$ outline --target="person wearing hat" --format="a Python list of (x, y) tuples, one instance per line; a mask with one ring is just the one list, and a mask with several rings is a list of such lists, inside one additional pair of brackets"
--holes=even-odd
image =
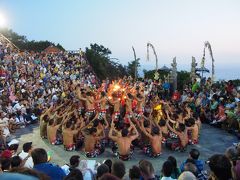
[(32, 142), (28, 142), (24, 144), (23, 145), (23, 149), (21, 153), (20, 152), (19, 157), (24, 161), (26, 162), (23, 164), (24, 167), (29, 168), (33, 168), (33, 160), (31, 156), (30, 156), (32, 149)]

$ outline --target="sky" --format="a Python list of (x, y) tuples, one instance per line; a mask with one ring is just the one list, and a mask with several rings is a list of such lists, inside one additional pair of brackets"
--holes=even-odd
[[(147, 52), (147, 42), (151, 42), (154, 46), (159, 60), (159, 67), (165, 65), (170, 67), (174, 57), (177, 57), (178, 70), (185, 70), (190, 71), (191, 65), (191, 59), (193, 55), (199, 64), (203, 55), (204, 42), (209, 41), (212, 47), (215, 63), (216, 79), (235, 79), (240, 78), (239, 68), (240, 68), (240, 0), (117, 0), (30, 0), (0, 0), (0, 13), (6, 18), (7, 26), (22, 35), (26, 35), (29, 40), (48, 40), (56, 43), (60, 43), (66, 50), (75, 50), (81, 48), (89, 47), (90, 43), (95, 43), (103, 45), (112, 51), (111, 57), (118, 58), (120, 63), (125, 64), (134, 59), (133, 55), (132, 46), (134, 46), (137, 56), (140, 60), (141, 66), (140, 70), (145, 69), (155, 69), (155, 60), (152, 52), (150, 49), (150, 61), (146, 62)], [(206, 55), (206, 67), (211, 70), (211, 59), (207, 50)]]

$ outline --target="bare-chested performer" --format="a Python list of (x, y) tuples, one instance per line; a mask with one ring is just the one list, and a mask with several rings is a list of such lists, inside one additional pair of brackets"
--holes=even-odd
[(139, 134), (136, 128), (133, 124), (131, 120), (129, 120), (130, 126), (130, 128), (129, 129), (133, 129), (133, 134), (129, 134), (129, 131), (127, 128), (122, 129), (121, 134), (121, 136), (118, 132), (117, 135), (113, 135), (113, 131), (116, 131), (114, 126), (115, 126), (113, 121), (112, 120), (111, 127), (109, 133), (109, 138), (116, 142), (118, 146), (118, 153), (119, 159), (123, 160), (125, 161), (130, 159), (132, 154), (131, 149), (131, 145), (132, 141), (138, 138)]
[(106, 108), (107, 102), (107, 97), (105, 92), (103, 90), (101, 93), (101, 97), (99, 101), (96, 102), (100, 104), (100, 108), (99, 112), (98, 119), (102, 119), (106, 118), (106, 114), (107, 106)]
[[(85, 104), (86, 104), (85, 101), (82, 100), (78, 98), (79, 99), (78, 104), (78, 110), (79, 114), (83, 116), (86, 111)], [(83, 96), (81, 97), (86, 98), (86, 90), (84, 89), (80, 89), (77, 85), (76, 92), (77, 90), (76, 95), (78, 97)]]
[(167, 125), (170, 131), (171, 131), (177, 135), (179, 139), (179, 141), (177, 143), (175, 148), (173, 149), (176, 150), (185, 151), (188, 144), (188, 137), (187, 130), (185, 126), (185, 124), (179, 123), (179, 128), (178, 126), (177, 130), (174, 129), (170, 126), (168, 121), (167, 120)]
[(52, 106), (48, 108), (45, 110), (46, 111), (42, 113), (40, 117), (40, 126), (39, 124), (40, 128), (40, 137), (44, 139), (47, 138), (47, 125), (49, 118), (48, 113), (49, 115), (49, 113), (53, 108)]
[(102, 145), (100, 146), (104, 148), (106, 143), (108, 142), (108, 133), (109, 129), (108, 131), (109, 124), (105, 116), (103, 119), (100, 119), (96, 118), (100, 116), (97, 113), (93, 121), (92, 122), (92, 127), (97, 129), (96, 135), (99, 136), (101, 136), (101, 134), (105, 134), (106, 136), (99, 141), (98, 144)]
[[(66, 105), (66, 103), (62, 103), (64, 104), (61, 104), (57, 106), (58, 105), (53, 105), (53, 106), (49, 112), (48, 110), (48, 115), (49, 119), (53, 119), (56, 124), (58, 124), (57, 120), (62, 118), (64, 114), (62, 111), (59, 110), (65, 105)], [(59, 113), (62, 113), (60, 116)], [(68, 109), (67, 107), (66, 112)], [(69, 107), (70, 109), (70, 106)]]
[(144, 150), (145, 154), (151, 157), (157, 157), (161, 155), (162, 149), (162, 134), (158, 126), (157, 128), (156, 126), (152, 128), (152, 132), (150, 133), (144, 128), (143, 121), (140, 122), (141, 125), (141, 129), (144, 134), (149, 138), (150, 144), (150, 145), (144, 148)]
[[(174, 119), (170, 118), (168, 110), (167, 112), (166, 110), (167, 120), (173, 124), (173, 128), (176, 129), (180, 128), (179, 127), (180, 122), (181, 124), (185, 124), (185, 121), (183, 121), (181, 113), (179, 114), (174, 113), (172, 117), (174, 117), (172, 118)], [(171, 131), (169, 135), (170, 135), (170, 137), (176, 138), (177, 134), (172, 131)]]
[(128, 93), (125, 100), (126, 110), (126, 112), (125, 117), (128, 118), (132, 118), (133, 113), (132, 110), (132, 106), (133, 96), (129, 93)]
[(61, 125), (61, 124), (62, 123), (58, 124), (52, 119), (50, 119), (47, 126), (47, 138), (52, 145), (57, 145), (61, 144), (60, 140), (58, 139), (57, 138), (57, 131)]
[(199, 127), (198, 127), (197, 123), (196, 123), (194, 118), (189, 118), (188, 121), (187, 121), (190, 127), (186, 127), (188, 128), (186, 129), (191, 131), (191, 137), (189, 137), (189, 143), (192, 144), (198, 144), (199, 131)]
[(95, 128), (97, 129), (97, 133), (95, 134), (99, 135), (103, 133), (101, 132), (105, 130), (109, 127), (109, 124), (105, 116), (103, 119), (99, 119), (98, 116), (99, 118), (99, 113), (97, 113), (94, 118), (93, 118), (89, 124), (90, 125)]
[(75, 124), (73, 120), (72, 122), (70, 118), (68, 118), (66, 122), (67, 123), (63, 123), (62, 130), (63, 141), (64, 149), (68, 151), (74, 150), (75, 149), (75, 145), (74, 138), (77, 134), (79, 130), (74, 126), (77, 126), (73, 124)]
[(137, 100), (137, 104), (135, 114), (136, 119), (138, 120), (142, 117), (144, 110), (145, 100), (143, 95), (139, 93), (139, 94), (136, 95), (135, 99)]
[(167, 125), (167, 121), (163, 119), (161, 119), (158, 124), (159, 127), (161, 132), (162, 132), (162, 143), (165, 143), (167, 138), (169, 138), (169, 131)]
[[(62, 117), (63, 119), (64, 113), (60, 116), (58, 114), (58, 110), (64, 106), (66, 104), (64, 103), (60, 105), (55, 107), (55, 108), (53, 107), (49, 109), (51, 109), (48, 113), (49, 121), (48, 119), (47, 130), (46, 128), (47, 132), (47, 138), (51, 144), (56, 145), (61, 144), (61, 140), (58, 138), (57, 137), (57, 131), (62, 124), (64, 122), (61, 119)], [(60, 119), (60, 122), (58, 122), (59, 120)]]
[[(105, 137), (104, 131), (103, 130), (101, 135), (97, 135), (97, 129), (94, 127), (87, 128), (90, 126), (86, 125), (81, 131), (85, 138), (84, 137), (85, 151), (86, 157), (91, 158), (92, 158), (96, 157), (104, 152), (104, 149), (99, 142), (101, 142), (99, 141)], [(87, 131), (89, 132), (86, 132)]]
[(64, 148), (66, 151), (70, 151), (75, 150), (75, 145), (74, 138), (77, 134), (79, 132), (79, 128), (78, 130), (77, 127), (74, 126), (74, 121), (69, 120), (69, 119), (68, 117), (66, 124), (63, 124), (62, 132), (63, 138), (63, 142)]
[(120, 116), (120, 109), (121, 103), (119, 99), (118, 98), (116, 93), (113, 93), (112, 95), (113, 99), (112, 100), (108, 99), (109, 103), (112, 105), (113, 105), (114, 110), (113, 113), (112, 117), (113, 121), (118, 121)]
[(78, 94), (78, 98), (81, 100), (85, 101), (86, 109), (86, 115), (88, 119), (92, 117), (93, 117), (94, 113), (95, 115), (94, 99), (94, 98), (91, 92), (87, 91), (89, 92), (86, 92), (86, 98), (81, 95), (83, 94)]

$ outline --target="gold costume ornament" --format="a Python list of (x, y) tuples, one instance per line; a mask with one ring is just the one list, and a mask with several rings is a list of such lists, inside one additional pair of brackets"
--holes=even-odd
[(163, 117), (162, 104), (157, 105), (154, 109), (153, 114), (153, 118), (154, 122), (158, 124), (162, 118)]

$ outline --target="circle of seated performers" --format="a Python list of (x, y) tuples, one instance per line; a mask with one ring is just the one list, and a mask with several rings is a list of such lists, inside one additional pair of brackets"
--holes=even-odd
[(95, 157), (104, 152), (105, 147), (109, 147), (113, 150), (113, 154), (129, 160), (135, 148), (141, 148), (146, 155), (157, 158), (162, 152), (162, 145), (174, 150), (185, 151), (187, 144), (197, 144), (201, 122), (209, 123), (213, 126), (222, 128), (240, 137), (240, 89), (234, 81), (212, 83), (210, 78), (200, 81), (195, 80), (183, 86), (181, 92), (177, 91), (172, 92), (169, 82), (145, 78), (136, 82), (130, 77), (126, 77), (111, 82), (108, 78), (100, 83), (88, 62), (84, 53), (70, 53), (66, 52), (52, 53), (40, 52), (42, 53), (17, 52), (9, 43), (0, 37), (0, 152), (7, 148), (7, 144), (14, 139), (13, 133), (19, 128), (23, 128), (40, 120), (40, 134), (42, 138), (47, 138), (52, 145), (63, 144), (66, 150), (80, 150), (86, 152), (87, 157)]
[(50, 105), (44, 109), (40, 117), (40, 136), (47, 139), (53, 145), (63, 144), (65, 150), (69, 151), (78, 150), (85, 152), (86, 157), (91, 158), (96, 157), (104, 152), (106, 147), (110, 147), (113, 151), (113, 155), (123, 160), (127, 160), (131, 159), (135, 148), (140, 148), (148, 157), (159, 157), (162, 153), (162, 146), (164, 143), (166, 147), (172, 150), (185, 151), (188, 145), (197, 144), (198, 142), (201, 125), (200, 117), (199, 113), (194, 112), (189, 102), (181, 102), (174, 98), (169, 100), (160, 98), (158, 94), (154, 92), (154, 87), (146, 87), (143, 82), (132, 83), (127, 79), (122, 79), (107, 85), (103, 82), (101, 86), (97, 89), (92, 89), (78, 85), (73, 88), (73, 94), (71, 98), (63, 98)]

